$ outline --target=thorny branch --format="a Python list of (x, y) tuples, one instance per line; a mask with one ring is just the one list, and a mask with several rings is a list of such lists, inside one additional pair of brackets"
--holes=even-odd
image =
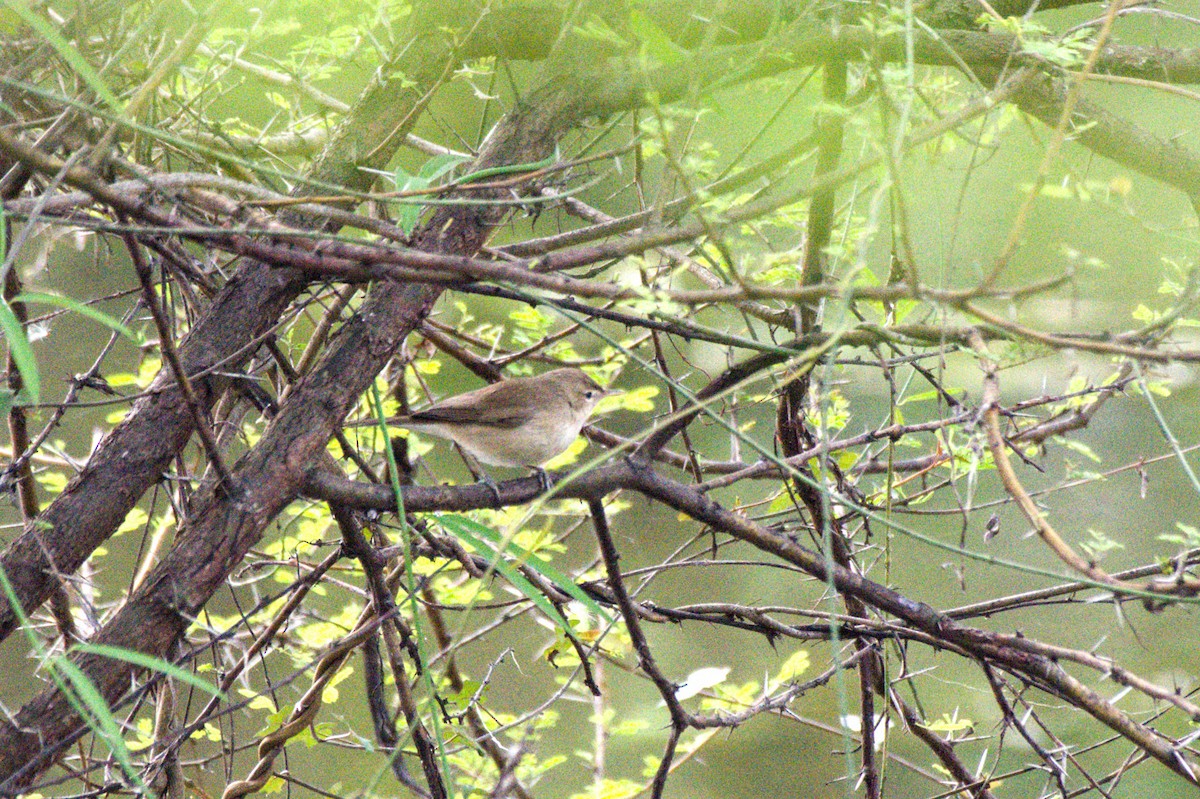
[[(27, 525), (3, 556), (5, 580), (26, 616), (89, 562), (153, 485), (170, 478), (182, 499), (175, 545), (104, 619), (94, 641), (198, 666), (200, 650), (180, 645), (203, 627), (210, 598), (243, 570), (287, 563), (306, 573), (268, 622), (246, 614), (241, 632), (213, 634), (214, 650), (237, 639), (243, 651), (223, 664), (223, 692), (288, 641), (290, 624), (302, 625), (315, 584), (346, 590), (338, 556), (357, 558), (361, 612), (316, 662), (311, 682), (284, 722), (257, 741), (257, 760), (223, 791), (230, 798), (264, 788), (285, 745), (316, 722), (325, 689), (359, 646), (370, 658), (373, 724), (397, 780), (415, 796), (449, 796), (448, 741), (436, 737), (437, 721), (464, 720), (487, 794), (530, 796), (537, 739), (501, 744), (504, 731), (537, 715), (499, 724), (482, 687), (471, 690), (455, 656), (476, 637), (445, 623), (444, 612), (520, 611), (561, 618), (577, 604), (620, 612), (639, 674), (652, 682), (670, 718), (664, 752), (648, 790), (661, 797), (695, 731), (737, 727), (763, 714), (793, 715), (796, 701), (843, 669), (858, 669), (862, 784), (868, 797), (884, 796), (887, 717), (897, 717), (948, 771), (950, 790), (991, 797), (996, 769), (971, 771), (954, 738), (933, 732), (910, 668), (916, 650), (944, 652), (981, 668), (1005, 732), (1014, 728), (1065, 794), (1070, 765), (1099, 787), (1079, 761), (1043, 747), (1015, 706), (1033, 688), (1083, 712), (1189, 783), (1199, 784), (1192, 741), (1125, 710), (1066, 667), (1128, 688), (1197, 723), (1200, 708), (1191, 696), (1093, 651), (968, 624), (966, 620), (1082, 598), (1170, 613), (1200, 593), (1195, 549), (1177, 553), (1170, 564), (1109, 573), (1052, 525), (1010, 456), (1038, 469), (1056, 438), (1088, 427), (1130, 381), (1128, 368), (1108, 382), (1002, 403), (1004, 354), (1069, 350), (1148, 364), (1200, 363), (1200, 349), (1177, 333), (1198, 300), (1192, 277), (1163, 317), (1128, 332), (1041, 328), (1013, 317), (1009, 309), (1077, 286), (1070, 268), (1002, 286), (1060, 144), (1079, 145), (1193, 198), (1200, 197), (1200, 156), (1081, 96), (1083, 84), (1031, 30), (974, 30), (978, 10), (945, 0), (895, 29), (868, 18), (833, 19), (757, 0), (715, 12), (712, 28), (670, 3), (646, 3), (649, 23), (608, 18), (609, 36), (563, 18), (556, 4), (534, 2), (496, 11), (461, 0), (439, 10), (471, 22), (454, 31), (426, 7), (352, 107), (301, 79), (205, 48), (216, 82), (227, 68), (255, 75), (346, 117), (321, 156), (290, 198), (262, 186), (243, 137), (159, 131), (99, 107), (86, 80), (73, 95), (41, 88), (6, 60), (0, 150), (6, 216), (26, 223), (20, 242), (43, 227), (119, 237), (167, 366), (129, 402), (132, 408), (57, 500), (40, 509), (30, 493), (33, 460), (58, 423), (83, 406), (73, 383), (43, 434), (30, 441), (23, 425), (34, 408), (10, 407), (14, 460), (3, 480), (19, 487)], [(485, 486), (390, 485), (371, 435), (392, 446), (389, 435), (346, 420), (377, 375), (406, 406), (433, 350), (490, 381), (509, 367), (566, 360), (670, 387), (671, 412), (625, 435), (597, 422), (587, 436), (610, 451), (602, 463), (556, 475), (548, 498), (533, 477)], [(1055, 127), (1056, 137), (991, 275), (936, 284), (914, 256), (901, 160), (950, 136), (972, 137), (1002, 103)], [(933, 517), (925, 502), (953, 494), (965, 528), (981, 509), (960, 488), (987, 474), (982, 461), (1037, 535), (1082, 581), (941, 611), (892, 583), (889, 570), (896, 516)], [(765, 683), (758, 699), (703, 715), (689, 710), (646, 629), (682, 622), (764, 639), (830, 642), (831, 663), (818, 680)], [(482, 143), (471, 167), (440, 187), (374, 192), (372, 182), (405, 141), (448, 158), (464, 148), (416, 140), (410, 131), (441, 89), (477, 60), (496, 57), (541, 60), (543, 69)], [(824, 100), (808, 137), (694, 182), (683, 159), (697, 132), (676, 126), (674, 104), (699, 104), (718, 93), (817, 65), (825, 78)], [(583, 499), (606, 578), (551, 575), (513, 529), (488, 552), (439, 532), (437, 515), (493, 507)], [(85, 732), (77, 708), (58, 685), (0, 720), (0, 794), (26, 790)], [(755, 568), (787, 569), (790, 602), (671, 604), (637, 594), (671, 569), (734, 566), (733, 547)], [(936, 412), (853, 430), (828, 425), (838, 369), (875, 370), (894, 386), (901, 371), (933, 393)], [(1125, 45), (1109, 40), (1124, 7), (1113, 6), (1083, 58), (1083, 74), (1122, 77), (1146, 85), (1200, 82), (1198, 51)], [(613, 495), (632, 495), (692, 520), (713, 537), (707, 565), (685, 547), (654, 568), (624, 546)], [(520, 340), (426, 318), (442, 292), (556, 309), (567, 321)], [(899, 256), (889, 281), (862, 281), (864, 256), (835, 254), (860, 194), (891, 199)], [(299, 544), (290, 560), (273, 561), (260, 550), (272, 524), (291, 515), (303, 495), (329, 503), (344, 549), (315, 562)], [(977, 85), (966, 99), (941, 109), (918, 90), (899, 101), (884, 65), (957, 70)], [(147, 689), (135, 664), (90, 653), (74, 659), (110, 706), (140, 708)], [(599, 695), (594, 661), (623, 662), (598, 631), (565, 629), (559, 658), (580, 663), (548, 705), (580, 682)], [(174, 700), (156, 723), (154, 756), (177, 772), (179, 747), (196, 731), (241, 709), (214, 698), (173, 730)], [(203, 36), (195, 23), (178, 44), (162, 39), (157, 65), (127, 110), (137, 117)], [(804, 232), (795, 279), (773, 280), (760, 263), (779, 219)], [(581, 216), (587, 224), (486, 247), (514, 211)], [(226, 169), (241, 180), (130, 160), (148, 140)], [(634, 211), (592, 209), (576, 190), (621, 182), (632, 153)], [(616, 148), (574, 140), (590, 121), (652, 116)], [(390, 522), (399, 500), (419, 536), (408, 544), (368, 546), (362, 527)], [(489, 604), (445, 598), (484, 578), (521, 587), (518, 596)], [(433, 563), (460, 583), (405, 585), (387, 560)], [(944, 364), (976, 358), (984, 376), (980, 396), (953, 392)], [(426, 200), (424, 224), (400, 223), (372, 212), (389, 201)], [(874, 100), (889, 139), (874, 142), (846, 120)], [(8, 253), (5, 298), (18, 327), (31, 325)], [(748, 433), (744, 419), (775, 403), (775, 437)], [(705, 457), (705, 424), (730, 436), (730, 457)], [(286, 340), (323, 306), (294, 369)], [(807, 590), (836, 593), (846, 613), (800, 606)], [(779, 489), (765, 517), (738, 493), (768, 485)], [(722, 348), (727, 368), (700, 367), (695, 343)], [(399, 712), (421, 771), (413, 776), (391, 714)], [(414, 639), (428, 620), (439, 652), (426, 663)], [(1075, 4), (1070, 0), (1029, 7), (1013, 0), (990, 5), (1004, 15)], [(644, 167), (649, 143), (669, 160), (659, 184)], [(446, 682), (425, 696), (415, 680), (438, 662)], [(7, 378), (15, 396), (28, 369), (12, 350)], [(12, 633), (23, 613), (2, 602), (0, 636)], [(238, 441), (251, 412), (243, 397), (255, 397), (264, 423)], [(64, 640), (74, 636), (63, 593), (54, 605)], [(629, 50), (658, 25), (671, 45)], [(425, 607), (411, 619), (393, 595), (410, 591)], [(343, 476), (325, 449), (333, 439), (356, 478)], [(144, 247), (169, 263), (156, 288)], [(102, 355), (81, 382), (103, 387)], [(928, 122), (910, 124), (917, 102), (935, 108)], [(863, 63), (863, 85), (849, 101), (846, 83)], [(965, 546), (939, 545), (958, 557), (991, 558)], [(575, 521), (554, 542), (579, 547)], [(629, 262), (641, 281), (612, 279)], [(189, 330), (176, 342), (175, 311)], [(863, 155), (844, 158), (853, 135)], [(90, 762), (70, 774), (91, 781)], [(195, 432), (203, 458), (187, 449)]]

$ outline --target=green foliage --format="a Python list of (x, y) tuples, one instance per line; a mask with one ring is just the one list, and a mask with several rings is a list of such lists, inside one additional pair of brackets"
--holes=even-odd
[(1082, 66), (1091, 47), (1093, 32), (1090, 28), (1081, 27), (1062, 36), (1053, 36), (1048, 28), (1031, 19), (1012, 16), (1000, 19), (989, 14), (981, 14), (976, 21), (984, 29), (1012, 34), (1018, 39), (1024, 52), (1036, 56), (1065, 69), (1075, 69)]
[(23, 292), (13, 298), (12, 302), (38, 303), (51, 305), (67, 309), (98, 322), (124, 337), (136, 345), (141, 344), (133, 332), (125, 325), (113, 317), (88, 305), (68, 297), (44, 292)]
[(105, 744), (117, 766), (131, 783), (144, 791), (145, 787), (140, 775), (133, 766), (132, 756), (122, 737), (120, 727), (105, 699), (95, 684), (79, 666), (61, 654), (51, 654), (34, 633), (6, 571), (0, 567), (0, 596), (14, 611), (20, 628), (24, 630), (31, 648), (44, 662), (47, 673), (68, 704), (97, 739)]
[(1200, 547), (1200, 528), (1177, 521), (1175, 525), (1180, 532), (1179, 534), (1171, 533), (1160, 534), (1157, 538), (1163, 541), (1180, 545), (1182, 547), (1191, 548)]
[(974, 723), (969, 717), (959, 717), (957, 708), (953, 713), (943, 713), (937, 720), (921, 725), (932, 732), (945, 734), (947, 738), (952, 739), (959, 733), (968, 733), (973, 729)]
[[(1190, 258), (1159, 252), (1188, 249), (1192, 232), (1123, 166), (1080, 156), (1077, 127), (1063, 141), (987, 84), (991, 74), (921, 64), (928, 45), (954, 46), (905, 4), (857, 7), (836, 23), (878, 37), (879, 48), (847, 54), (848, 101), (829, 101), (821, 83), (834, 66), (787, 70), (742, 87), (743, 77), (789, 61), (785, 38), (746, 45), (713, 14), (689, 17), (685, 39), (639, 1), (615, 11), (553, 3), (573, 27), (554, 34), (564, 56), (534, 65), (469, 39), (522, 1), (417, 9), (471, 54), (448, 62), (434, 85), (406, 59), (412, 5), (388, 0), (302, 1), (225, 9), (203, 43), (155, 91), (141, 127), (117, 125), (118, 170), (208, 172), (290, 191), (345, 120), (356, 93), (379, 77), (423, 95), (418, 135), (470, 152), (511, 108), (530, 109), (573, 55), (600, 69), (623, 64), (641, 102), (555, 138), (564, 151), (548, 159), (462, 174), (467, 157), (401, 150), (385, 164), (368, 148), (322, 156), (342, 179), (369, 160), (407, 196), (383, 212), (411, 235), (429, 206), (452, 207), (455, 186), (552, 164), (535, 186), (572, 195), (570, 204), (538, 202), (514, 179), (511, 216), (483, 256), (524, 259), (505, 246), (640, 212), (575, 249), (614, 248), (569, 276), (597, 287), (572, 299), (599, 312), (569, 311), (540, 280), (458, 283), (404, 343), (351, 415), (369, 421), (479, 383), (463, 369), (484, 361), (514, 376), (577, 363), (602, 384), (627, 388), (601, 404), (597, 423), (636, 443), (666, 421), (668, 380), (681, 403), (725, 370), (766, 354), (748, 381), (728, 391), (651, 468), (696, 500), (659, 515), (631, 491), (604, 498), (658, 664), (690, 709), (735, 714), (811, 680), (837, 700), (781, 710), (780, 727), (799, 715), (823, 720), (853, 758), (854, 682), (836, 671), (846, 640), (796, 644), (757, 629), (769, 646), (709, 650), (703, 613), (726, 613), (725, 633), (741, 647), (757, 620), (740, 605), (777, 614), (840, 613), (832, 585), (754, 561), (753, 542), (693, 511), (709, 502), (815, 553), (811, 512), (782, 479), (773, 429), (781, 384), (815, 366), (803, 420), (813, 438), (843, 447), (807, 462), (862, 576), (904, 595), (887, 610), (955, 603), (1011, 580), (978, 580), (972, 558), (1017, 576), (1060, 577), (1038, 566), (1037, 539), (1013, 543), (1010, 563), (977, 546), (985, 515), (1004, 496), (979, 419), (983, 359), (967, 333), (978, 333), (1000, 366), (1003, 427), (1031, 493), (1094, 561), (1125, 544), (1088, 525), (1095, 508), (1071, 504), (1069, 480), (1118, 482), (1143, 465), (1113, 451), (1106, 436), (1029, 436), (1043, 421), (1084, 419), (1135, 366), (1147, 401), (1192, 393), (1187, 367), (1115, 359), (1121, 348), (1190, 348), (1197, 284)], [(351, 510), (380, 551), (406, 637), (400, 668), (458, 797), (488, 797), (501, 773), (475, 725), (520, 756), (515, 773), (535, 795), (630, 796), (647, 794), (668, 718), (643, 685), (628, 626), (582, 585), (604, 579), (579, 501), (550, 499), (529, 507), (431, 515), (395, 509)], [(92, 648), (212, 695), (211, 677), (223, 676), (270, 623), (281, 622), (240, 677), (238, 704), (191, 735), (205, 765), (213, 752), (238, 753), (219, 773), (235, 773), (254, 746), (246, 734), (280, 729), (316, 658), (358, 624), (369, 599), (361, 563), (345, 556), (310, 587), (313, 570), (340, 542), (328, 504), (292, 501), (189, 629), (189, 667)], [(44, 444), (35, 465), (41, 493), (57, 496), (85, 457), (96, 416), (116, 423), (163, 369), (126, 263), (121, 268), (103, 305), (35, 291), (16, 298), (84, 315), (89, 332), (124, 338), (101, 366), (118, 406), (63, 417), (63, 439)], [(175, 33), (132, 3), (104, 35), (66, 39), (40, 8), (20, 3), (57, 64), (41, 77), (54, 92), (116, 105), (141, 87)], [(161, 490), (127, 513), (113, 541), (93, 551), (86, 596), (103, 615), (133, 581), (112, 577), (126, 559), (150, 565), (224, 497), (197, 445), (172, 459)], [(155, 291), (182, 337), (207, 313), (235, 261), (212, 243), (228, 232), (278, 244), (172, 188), (145, 195), (215, 229), (182, 245), (155, 227), (136, 233), (181, 255), (156, 277)], [(297, 364), (315, 329), (336, 337), (371, 287), (324, 320), (334, 294), (325, 285), (305, 293), (264, 337), (204, 375), (248, 374), (278, 397), (297, 390), (279, 354)], [(836, 289), (812, 304), (815, 328), (783, 290), (798, 288), (810, 229), (818, 118), (844, 123), (839, 169), (862, 169), (837, 187), (819, 281)], [(319, 785), (326, 793), (386, 793), (382, 748), (363, 721), (361, 660), (340, 670), (322, 694), (333, 719), (301, 731), (294, 745), (372, 756), (379, 784)], [(123, 726), (87, 684), (33, 644), (127, 774), (153, 746), (154, 724), (142, 708)], [(77, 355), (37, 341), (48, 324), (23, 330), (7, 304), (0, 323), (25, 390), (0, 394), (0, 410), (39, 404), (39, 388)], [(1093, 45), (1095, 26), (1056, 36), (1030, 19), (984, 20), (986, 28), (1015, 37), (1023, 65), (1038, 61), (1052, 77), (1080, 67)], [(355, 425), (328, 448), (353, 480), (400, 481), (385, 451), (389, 435), (408, 435), (410, 458), (421, 458), (430, 444), (407, 432)], [(210, 414), (230, 465), (276, 422), (225, 393)], [(990, 715), (978, 734), (955, 711), (928, 724), (983, 774), (1004, 763)], [(967, 683), (944, 648), (928, 663), (920, 639), (897, 648), (884, 636), (879, 653), (922, 692), (932, 673), (947, 686)], [(678, 742), (675, 767), (715, 739), (736, 746), (745, 731), (690, 730)], [(1200, 547), (1196, 527), (1173, 519), (1153, 528), (1166, 549)], [(109, 241), (109, 209), (93, 208), (40, 225), (88, 223), (91, 241)], [(492, 566), (480, 580), (423, 526), (428, 524)], [(922, 278), (908, 297), (871, 300), (901, 266)], [(581, 695), (579, 655), (587, 650), (607, 693), (596, 701)], [(214, 183), (232, 205), (288, 220), (291, 212)], [(54, 265), (53, 285), (71, 265), (44, 232), (45, 248), (17, 264)], [(584, 467), (597, 448), (580, 437), (549, 468)], [(76, 103), (82, 131), (103, 131), (117, 116)], [(683, 224), (705, 230), (662, 246), (638, 240)], [(1183, 459), (1191, 440), (1161, 423), (1165, 446)], [(682, 627), (660, 622), (653, 613), (667, 607), (695, 613)], [(716, 81), (701, 84), (707, 57), (731, 53)], [(736, 300), (700, 303), (684, 292), (717, 287)], [(829, 342), (802, 354), (787, 349), (798, 334)], [(425, 485), (446, 480), (433, 459), (414, 478)], [(145, 24), (117, 50), (105, 50), (129, 22)], [(1052, 737), (1058, 696), (1037, 710)], [(1149, 244), (1134, 251), (1115, 228), (1126, 225)], [(651, 81), (664, 74), (689, 80), (660, 93)], [(371, 215), (395, 198), (378, 196), (356, 210)], [(193, 285), (173, 270), (188, 264), (205, 273)], [(1119, 306), (1102, 331), (1088, 313)], [(290, 779), (274, 777), (263, 793), (292, 791)], [(829, 615), (796, 622), (819, 635)], [(1010, 204), (1029, 194), (1029, 214), (1018, 219)], [(6, 21), (19, 22), (16, 0), (3, 0)], [(172, 25), (192, 18), (169, 8), (160, 17)], [(42, 124), (20, 111), (20, 135)], [(396, 675), (382, 678), (394, 711)], [(560, 765), (562, 784), (537, 782)], [(633, 295), (609, 303), (613, 283)], [(306, 359), (306, 383), (324, 376)], [(412, 733), (399, 744), (411, 766)]]
[(63, 657), (59, 657), (51, 661), (56, 680), (63, 689), (69, 686), (68, 699), (76, 711), (80, 713), (97, 738), (104, 742), (127, 779), (144, 790), (140, 775), (134, 767), (131, 753), (124, 742), (119, 725), (104, 697), (86, 674), (75, 664)]
[[(333, 677), (329, 681), (324, 688), (322, 692), (322, 703), (330, 705), (336, 704), (340, 698), (340, 691), (337, 686), (350, 677), (354, 675), (355, 671), (354, 667), (347, 665), (343, 665)], [(309, 746), (316, 745), (316, 740), (314, 739), (308, 742)]]
[(527, 566), (549, 580), (560, 590), (575, 599), (601, 618), (608, 619), (608, 614), (590, 597), (579, 588), (573, 580), (534, 556), (530, 551), (520, 549), (514, 542), (507, 542), (493, 530), (465, 516), (450, 514), (437, 514), (435, 518), (439, 524), (477, 549), (493, 552), (492, 565), (502, 574), (549, 618), (557, 623), (564, 629), (569, 629), (570, 625), (536, 588), (509, 564), (501, 553), (514, 556), (519, 564)]
[(569, 799), (630, 799), (643, 793), (645, 788), (643, 784), (626, 779), (613, 779), (605, 778), (590, 786), (587, 791), (571, 794)]
[[(403, 167), (397, 167), (395, 172), (391, 177), (398, 193), (413, 192), (422, 192), (433, 186), (437, 180), (447, 175), (457, 167), (470, 159), (465, 156), (448, 153), (433, 157), (424, 163), (416, 175), (409, 174)], [(424, 209), (419, 201), (409, 201), (401, 205), (399, 224), (407, 234), (411, 234), (415, 229)]]
[(459, 577), (440, 573), (430, 584), (439, 602), (448, 606), (471, 607), (478, 603), (491, 601), (495, 596), (492, 590), (483, 582), (476, 580), (463, 580)]
[(38, 483), (51, 495), (58, 495), (65, 489), (69, 481), (68, 476), (62, 472), (55, 470), (48, 470), (38, 472), (35, 477)]
[(1111, 539), (1102, 531), (1089, 527), (1087, 531), (1089, 539), (1079, 541), (1079, 546), (1092, 560), (1097, 561), (1113, 550), (1124, 549), (1124, 545)]
[(597, 415), (603, 415), (619, 411), (634, 413), (652, 413), (655, 409), (654, 399), (661, 393), (657, 386), (643, 386), (623, 391), (619, 394), (607, 396), (597, 407)]
[(653, 319), (663, 319), (680, 318), (685, 312), (684, 307), (671, 299), (665, 291), (657, 290), (638, 284), (633, 284), (627, 281), (620, 281), (637, 296), (633, 298), (620, 300), (619, 304), (624, 310)]
[(1024, 51), (1065, 69), (1078, 69), (1083, 66), (1092, 47), (1092, 31), (1085, 29), (1080, 29), (1064, 36), (1052, 38), (1023, 37), (1022, 42)]
[(775, 685), (780, 685), (795, 682), (811, 669), (811, 658), (808, 649), (799, 649), (784, 661), (774, 678)]
[(320, 652), (348, 633), (354, 626), (362, 611), (361, 605), (348, 601), (326, 618), (309, 618), (293, 630), (294, 635), (300, 645), (290, 652), (297, 666), (307, 665), (314, 653)]
[(676, 65), (686, 57), (687, 51), (675, 44), (667, 34), (641, 8), (630, 7), (628, 21), (629, 32), (639, 41), (639, 54), (643, 63), (643, 68), (650, 68)]
[(583, 24), (574, 26), (571, 31), (573, 35), (585, 40), (610, 45), (613, 49), (622, 50), (630, 49), (631, 45), (629, 41), (620, 35), (607, 21), (596, 15), (590, 15)]
[[(133, 507), (126, 515), (124, 520), (114, 533), (114, 537), (121, 536), (150, 524), (150, 518), (148, 513), (141, 508)], [(159, 523), (167, 523), (168, 514), (164, 514), (164, 517), (159, 520)]]
[(0, 330), (3, 334), (7, 343), (10, 356), (21, 376), (22, 388), (17, 394), (6, 388), (0, 391), (0, 408), (6, 415), (12, 404), (37, 404), (40, 398), (40, 376), (37, 363), (24, 328), (12, 310), (7, 301), (0, 301)]
[(159, 674), (165, 675), (224, 700), (228, 699), (222, 692), (205, 680), (198, 677), (190, 672), (162, 659), (124, 648), (88, 643), (79, 643), (72, 646), (71, 652), (91, 654), (113, 659), (122, 660)]

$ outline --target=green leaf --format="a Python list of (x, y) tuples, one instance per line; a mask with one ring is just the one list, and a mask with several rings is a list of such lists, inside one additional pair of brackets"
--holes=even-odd
[[(423, 164), (417, 175), (412, 175), (401, 167), (396, 168), (393, 179), (399, 192), (426, 190), (438, 179), (460, 164), (469, 160), (468, 156), (448, 153), (432, 157)], [(405, 233), (410, 234), (414, 231), (425, 206), (419, 202), (409, 200), (402, 204), (398, 221)]]
[(811, 667), (811, 659), (809, 653), (806, 649), (800, 649), (787, 658), (780, 668), (774, 679), (779, 683), (794, 682), (802, 675), (809, 671)]
[(36, 404), (40, 397), (40, 378), (35, 357), (23, 326), (13, 312), (7, 301), (0, 301), (0, 328), (8, 342), (10, 353), (23, 381), (23, 387), (14, 400), (19, 404)]
[(921, 305), (915, 300), (899, 300), (894, 305), (894, 310), (895, 322), (898, 324), (902, 323), (910, 314)]
[[(415, 228), (424, 210), (424, 205), (417, 201), (407, 200), (401, 205), (398, 221), (401, 227), (407, 235), (411, 235)], [(398, 192), (423, 190), (429, 187), (431, 180), (419, 175), (412, 175), (402, 168), (398, 167), (393, 177)]]
[[(934, 389), (926, 391), (912, 394), (899, 400), (898, 405), (902, 405), (915, 402), (923, 402), (935, 400), (939, 400), (943, 395), (941, 391)], [(965, 389), (954, 387), (945, 389), (945, 393), (958, 398), (966, 395)]]
[(485, 542), (467, 533), (459, 532), (455, 533), (480, 551), (496, 553), (492, 563), (495, 569), (499, 573), (524, 595), (549, 618), (557, 624), (565, 631), (570, 630), (570, 624), (533, 584), (528, 581), (523, 575)]
[(767, 514), (772, 515), (781, 513), (790, 512), (795, 508), (795, 501), (791, 494), (785, 491), (781, 491), (770, 503), (768, 507)]
[(631, 45), (617, 33), (608, 23), (596, 16), (591, 16), (583, 26), (576, 26), (572, 27), (572, 33), (580, 38), (609, 45), (618, 50), (626, 50)]
[(146, 789), (133, 765), (132, 757), (121, 735), (121, 730), (106, 701), (90, 678), (77, 666), (65, 657), (57, 657), (52, 662), (52, 667), (61, 679), (70, 684), (69, 699), (77, 711), (86, 717), (88, 724), (96, 735), (106, 742), (113, 756), (127, 777), (144, 791)]
[(30, 303), (37, 303), (55, 306), (69, 310), (96, 321), (123, 336), (135, 344), (139, 343), (133, 331), (112, 316), (72, 298), (60, 295), (40, 292), (23, 292), (12, 300)]
[(280, 793), (286, 784), (282, 777), (276, 776), (271, 776), (260, 790), (258, 791), (265, 794), (275, 794)]
[(446, 174), (459, 165), (470, 160), (468, 156), (452, 153), (445, 153), (431, 158), (420, 168), (419, 175), (431, 182)]
[(1123, 544), (1113, 540), (1102, 531), (1092, 528), (1087, 528), (1089, 540), (1080, 540), (1078, 544), (1092, 559), (1099, 560), (1108, 552), (1125, 548)]
[[(558, 587), (565, 594), (579, 601), (585, 607), (606, 621), (612, 621), (612, 617), (578, 586), (575, 581), (532, 553), (510, 541), (507, 549), (525, 564)], [(466, 516), (451, 515), (447, 515), (460, 521), (497, 545), (502, 541), (496, 531)], [(439, 521), (444, 517), (439, 516)]]
[[(534, 585), (496, 551), (503, 542), (495, 531), (466, 517), (453, 514), (439, 514), (435, 517), (443, 527), (482, 551), (497, 552), (493, 563), (497, 571), (508, 580), (540, 609), (569, 633), (571, 628), (569, 623)], [(534, 556), (521, 548), (509, 543), (505, 549), (552, 582), (561, 590), (579, 601), (599, 616), (609, 621), (607, 614), (571, 580), (564, 575), (536, 561)]]
[[(0, 565), (0, 587), (8, 606), (12, 609), (18, 624), (18, 628), (29, 631), (29, 620), (2, 565)], [(30, 636), (31, 643), (39, 641), (28, 632)]]
[(465, 708), (468, 703), (483, 686), (483, 682), (476, 680), (464, 680), (461, 689), (457, 692), (444, 697), (460, 708)]
[(951, 733), (964, 732), (970, 730), (973, 726), (973, 721), (968, 718), (957, 718), (957, 712), (952, 716), (944, 712), (938, 720), (920, 726), (936, 733)]
[(629, 20), (629, 30), (641, 42), (641, 54), (665, 66), (669, 66), (682, 60), (687, 52), (674, 42), (644, 11), (635, 8), (630, 11)]
[(163, 659), (133, 650), (105, 645), (85, 643), (81, 643), (71, 647), (73, 651), (93, 654), (130, 663), (168, 676), (199, 689), (223, 701), (228, 701), (228, 696), (205, 680)]

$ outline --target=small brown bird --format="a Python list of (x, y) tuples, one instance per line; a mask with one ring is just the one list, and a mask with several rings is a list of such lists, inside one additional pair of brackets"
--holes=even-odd
[(514, 378), (451, 397), (428, 408), (388, 421), (398, 426), (451, 440), (482, 463), (497, 466), (534, 468), (548, 488), (548, 479), (541, 465), (562, 452), (574, 441), (599, 401), (613, 392), (607, 391), (578, 368), (560, 368), (535, 376)]

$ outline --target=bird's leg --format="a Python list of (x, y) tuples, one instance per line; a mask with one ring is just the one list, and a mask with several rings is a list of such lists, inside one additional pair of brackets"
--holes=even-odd
[(478, 483), (487, 487), (491, 492), (495, 500), (495, 508), (499, 509), (502, 505), (502, 498), (498, 486), (491, 476), (486, 471), (480, 470), (477, 476), (479, 478)]
[(539, 466), (535, 466), (534, 469), (539, 481), (540, 488), (543, 493), (550, 491), (553, 485), (547, 471)]
[(477, 484), (481, 484), (487, 487), (495, 499), (495, 508), (501, 508), (503, 503), (498, 486), (494, 480), (483, 467), (481, 463), (471, 454), (459, 446), (460, 453), (463, 457), (464, 461), (476, 480)]

